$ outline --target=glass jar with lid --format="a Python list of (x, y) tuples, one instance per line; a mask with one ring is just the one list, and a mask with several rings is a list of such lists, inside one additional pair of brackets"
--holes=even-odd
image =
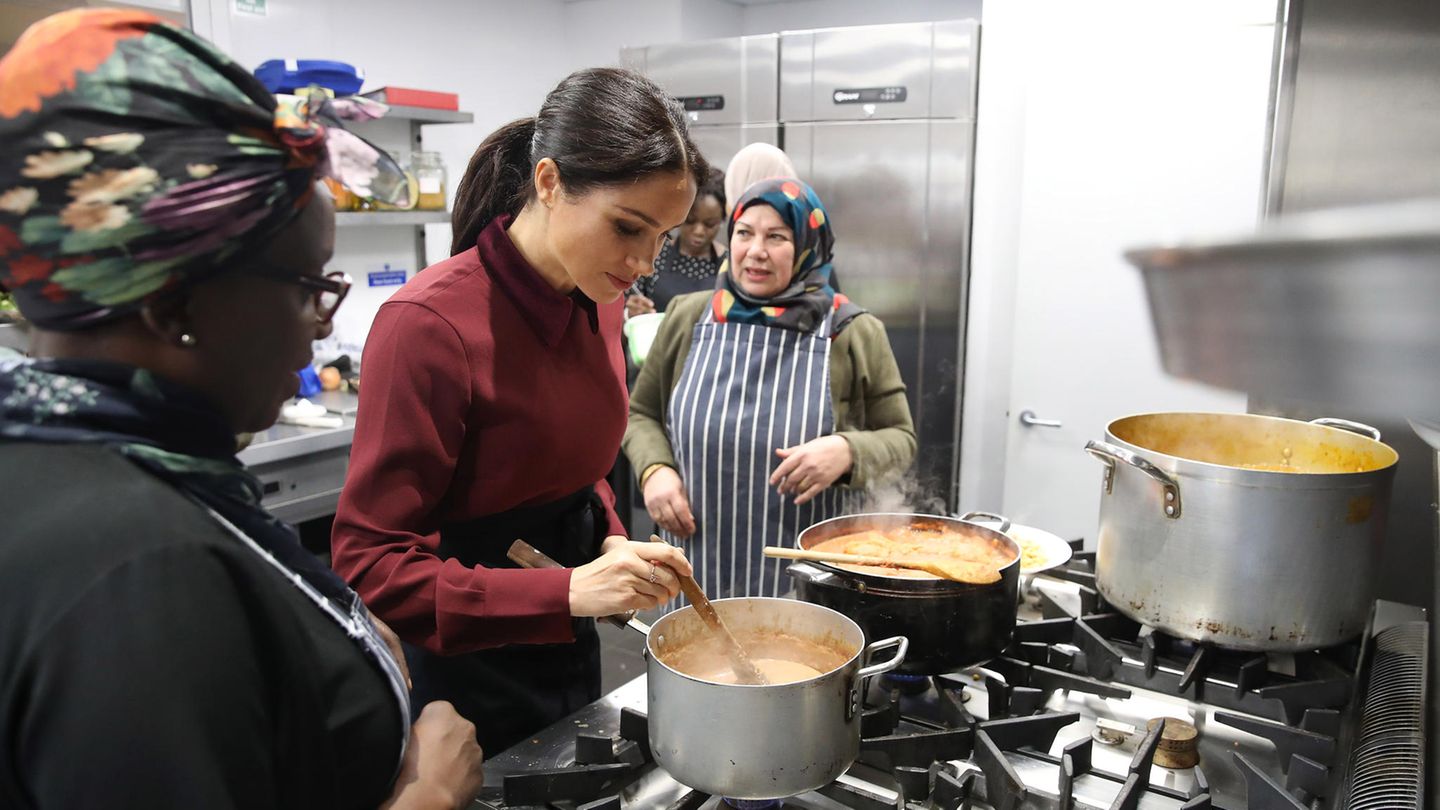
[(438, 152), (428, 151), (414, 151), (412, 155), (410, 167), (418, 186), (418, 196), (416, 208), (423, 210), (444, 210), (446, 206), (446, 170), (442, 157)]

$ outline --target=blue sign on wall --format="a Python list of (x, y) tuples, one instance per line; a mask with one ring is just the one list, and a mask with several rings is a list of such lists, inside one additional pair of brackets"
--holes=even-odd
[(385, 264), (383, 270), (368, 272), (368, 287), (401, 286), (407, 281), (407, 271), (402, 268), (392, 270), (390, 264)]

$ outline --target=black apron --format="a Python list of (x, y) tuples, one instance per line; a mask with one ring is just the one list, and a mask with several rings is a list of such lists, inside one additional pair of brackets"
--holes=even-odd
[[(411, 707), (415, 717), (427, 702), (443, 699), (452, 703), (459, 713), (475, 724), (477, 738), (488, 759), (601, 697), (600, 649), (593, 619), (572, 619), (575, 642), (563, 644), (519, 644), (453, 656), (441, 656), (407, 644), (404, 648), (413, 683)], [(553, 503), (516, 509), (441, 528), (438, 557), (457, 560), (469, 567), (516, 568), (504, 555), (514, 539), (522, 539), (566, 567), (576, 567), (596, 559), (607, 528), (603, 505), (592, 485)]]

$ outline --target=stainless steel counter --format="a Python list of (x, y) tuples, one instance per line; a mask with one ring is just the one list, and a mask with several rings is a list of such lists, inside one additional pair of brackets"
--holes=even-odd
[(311, 428), (285, 424), (278, 424), (256, 435), (251, 444), (239, 454), (238, 458), (250, 468), (266, 465), (339, 447), (349, 447), (352, 441), (355, 418), (343, 416), (344, 424), (336, 428)]
[(0, 322), (0, 348), (12, 349), (23, 353), (27, 351), (29, 342), (27, 333), (18, 325), (13, 323)]
[(263, 505), (273, 514), (285, 521), (296, 523), (333, 514), (345, 479), (355, 423), (354, 395), (333, 393), (327, 395), (341, 402), (340, 410), (349, 411), (339, 428), (309, 428), (283, 424), (278, 424), (256, 435), (252, 443), (237, 456), (260, 480), (264, 489)]

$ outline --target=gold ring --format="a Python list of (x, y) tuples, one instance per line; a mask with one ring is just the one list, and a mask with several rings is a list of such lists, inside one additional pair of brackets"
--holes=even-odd
[(657, 580), (657, 567), (656, 563), (652, 561), (650, 564), (649, 583), (655, 584)]

